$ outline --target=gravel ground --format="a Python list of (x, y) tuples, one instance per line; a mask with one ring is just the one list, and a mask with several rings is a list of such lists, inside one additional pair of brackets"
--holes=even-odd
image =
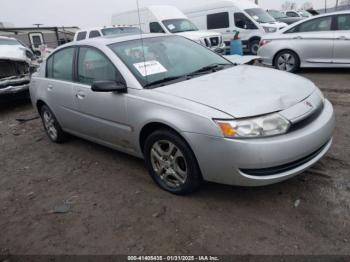
[(15, 254), (213, 254), (350, 254), (350, 97), (350, 70), (305, 70), (300, 73), (316, 83), (335, 106), (337, 121), (334, 145), (327, 156), (311, 170), (293, 179), (276, 185), (259, 188), (243, 188), (206, 183), (198, 193), (187, 197), (176, 197), (160, 190), (153, 182), (146, 171), (143, 161), (73, 137), (63, 145), (52, 144), (45, 135), (40, 120), (36, 119), (21, 123), (15, 119), (35, 118), (37, 114), (28, 101), (0, 104), (0, 255)]

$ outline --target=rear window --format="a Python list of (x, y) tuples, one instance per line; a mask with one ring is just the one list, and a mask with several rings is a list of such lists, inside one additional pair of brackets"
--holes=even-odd
[(211, 14), (207, 16), (207, 28), (210, 29), (215, 29), (228, 28), (230, 27), (229, 18), (229, 13), (227, 12), (223, 12), (221, 13)]
[(83, 31), (85, 32), (79, 32), (77, 36), (77, 40), (76, 38), (77, 41), (84, 40), (86, 38), (87, 32)]

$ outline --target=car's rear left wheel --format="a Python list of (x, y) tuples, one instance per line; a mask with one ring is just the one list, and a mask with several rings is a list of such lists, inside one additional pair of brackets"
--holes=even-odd
[(171, 193), (179, 195), (183, 195), (191, 193), (198, 189), (202, 180), (200, 171), (195, 157), (191, 149), (183, 139), (174, 132), (167, 130), (158, 130), (151, 134), (146, 140), (144, 148), (145, 161), (150, 174), (156, 183), (163, 189)]
[(46, 132), (51, 141), (55, 143), (60, 143), (64, 142), (66, 138), (66, 134), (62, 129), (53, 113), (49, 108), (48, 106), (44, 105), (41, 108), (40, 112), (43, 124)]

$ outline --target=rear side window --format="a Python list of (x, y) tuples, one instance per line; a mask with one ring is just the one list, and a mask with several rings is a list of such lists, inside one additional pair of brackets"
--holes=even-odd
[(229, 18), (229, 13), (227, 12), (223, 12), (221, 13), (211, 14), (207, 16), (207, 28), (210, 29), (215, 29), (228, 28), (230, 27)]
[(49, 58), (47, 62), (47, 77), (50, 78), (60, 80), (69, 81), (73, 81), (73, 68), (74, 52), (75, 48), (67, 48), (60, 51), (59, 51)]
[(89, 33), (89, 38), (94, 38), (99, 37), (102, 35), (98, 32), (100, 31), (94, 30)]
[(310, 21), (308, 21), (299, 25), (298, 32), (312, 32), (327, 31), (331, 31), (332, 23), (332, 17), (330, 16), (326, 17), (325, 17), (314, 19)]
[(250, 29), (248, 30), (258, 29), (258, 28), (244, 13), (238, 12), (233, 14), (235, 15), (234, 16), (235, 26), (242, 29)]
[(163, 29), (159, 23), (157, 22), (151, 22), (150, 25), (150, 32), (153, 33), (165, 33)]
[(86, 38), (87, 32), (83, 31), (85, 32), (79, 32), (77, 36), (77, 41), (84, 40)]
[(96, 81), (109, 81), (124, 82), (123, 78), (109, 59), (99, 51), (93, 48), (81, 47), (79, 52), (78, 65), (78, 82), (89, 85)]
[(337, 29), (340, 30), (350, 30), (350, 16), (349, 14), (346, 14), (342, 15), (338, 15), (337, 18)]
[(297, 13), (293, 12), (286, 12), (286, 15), (289, 17), (299, 17), (299, 15)]

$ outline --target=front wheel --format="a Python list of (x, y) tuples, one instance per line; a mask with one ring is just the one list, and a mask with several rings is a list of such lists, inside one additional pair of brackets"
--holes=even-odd
[(167, 130), (158, 130), (151, 134), (146, 140), (144, 148), (145, 161), (150, 174), (155, 182), (164, 190), (177, 195), (183, 195), (191, 193), (198, 189), (201, 183), (201, 174), (195, 157), (191, 149), (183, 139), (174, 132)]
[(294, 52), (286, 50), (287, 51), (282, 51), (276, 55), (274, 63), (275, 68), (279, 70), (293, 73), (294, 72), (298, 70), (300, 65), (300, 61), (299, 58)]

